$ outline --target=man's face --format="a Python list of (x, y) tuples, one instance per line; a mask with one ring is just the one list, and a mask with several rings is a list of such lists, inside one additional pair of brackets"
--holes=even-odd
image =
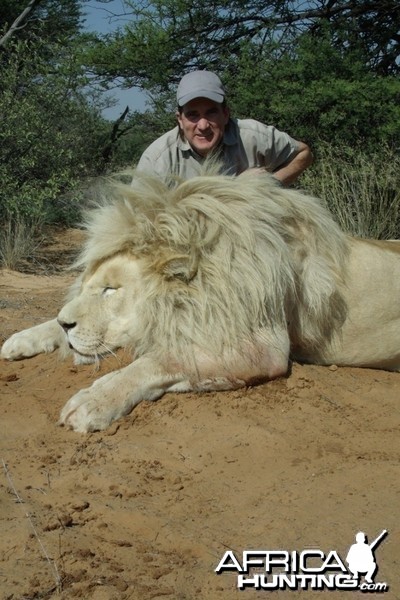
[(223, 136), (226, 125), (229, 119), (229, 109), (220, 104), (205, 98), (196, 98), (183, 106), (181, 113), (177, 112), (177, 117), (180, 128), (184, 136), (193, 149), (201, 156), (205, 156), (217, 147)]

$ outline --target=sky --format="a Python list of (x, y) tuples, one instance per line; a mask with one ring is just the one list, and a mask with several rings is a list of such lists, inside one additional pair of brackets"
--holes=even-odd
[[(129, 21), (128, 17), (124, 16), (124, 8), (122, 0), (114, 0), (106, 4), (93, 0), (84, 4), (83, 12), (85, 13), (84, 28), (89, 31), (94, 31), (103, 34), (110, 33), (123, 25)], [(113, 90), (109, 95), (117, 100), (117, 104), (113, 107), (103, 110), (104, 117), (111, 120), (117, 119), (128, 105), (131, 111), (137, 110), (141, 111), (145, 110), (146, 104), (146, 94), (137, 88), (133, 88), (126, 90), (122, 90), (118, 88)]]

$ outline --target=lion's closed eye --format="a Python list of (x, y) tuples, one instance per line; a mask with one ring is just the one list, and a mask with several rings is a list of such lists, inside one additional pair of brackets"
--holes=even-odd
[(109, 296), (115, 293), (118, 289), (119, 288), (106, 286), (107, 287), (104, 287), (102, 291), (102, 295), (105, 297)]

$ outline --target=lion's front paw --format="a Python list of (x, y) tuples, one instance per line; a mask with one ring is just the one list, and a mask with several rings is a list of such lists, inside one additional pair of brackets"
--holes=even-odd
[(8, 360), (17, 360), (34, 356), (41, 353), (50, 353), (60, 346), (64, 340), (63, 332), (55, 319), (14, 334), (4, 343), (0, 354), (1, 358)]
[(44, 343), (31, 334), (29, 329), (25, 331), (20, 332), (13, 335), (5, 342), (1, 350), (1, 358), (8, 360), (17, 360), (34, 356), (40, 353), (50, 352), (54, 350), (54, 346), (50, 341), (49, 345)]
[(115, 373), (110, 373), (97, 380), (91, 387), (81, 390), (68, 401), (61, 412), (59, 424), (70, 428), (77, 432), (85, 433), (90, 432), (104, 430), (115, 420), (126, 414), (129, 410), (130, 406), (128, 402), (124, 402), (124, 396), (117, 384), (115, 387), (111, 384)]
[(69, 400), (64, 407), (61, 412), (59, 423), (60, 424), (70, 428), (77, 432), (84, 433), (102, 430), (106, 428), (112, 421), (104, 410), (104, 406), (94, 397), (91, 388), (80, 391)]

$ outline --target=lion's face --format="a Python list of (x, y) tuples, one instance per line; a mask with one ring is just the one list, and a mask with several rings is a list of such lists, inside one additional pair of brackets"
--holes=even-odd
[(118, 348), (131, 344), (135, 336), (136, 308), (139, 302), (140, 296), (141, 267), (140, 261), (127, 255), (120, 254), (104, 261), (97, 268), (84, 273), (79, 295), (63, 307), (58, 316), (58, 321), (65, 331), (70, 346), (81, 359), (85, 362), (110, 352)]

